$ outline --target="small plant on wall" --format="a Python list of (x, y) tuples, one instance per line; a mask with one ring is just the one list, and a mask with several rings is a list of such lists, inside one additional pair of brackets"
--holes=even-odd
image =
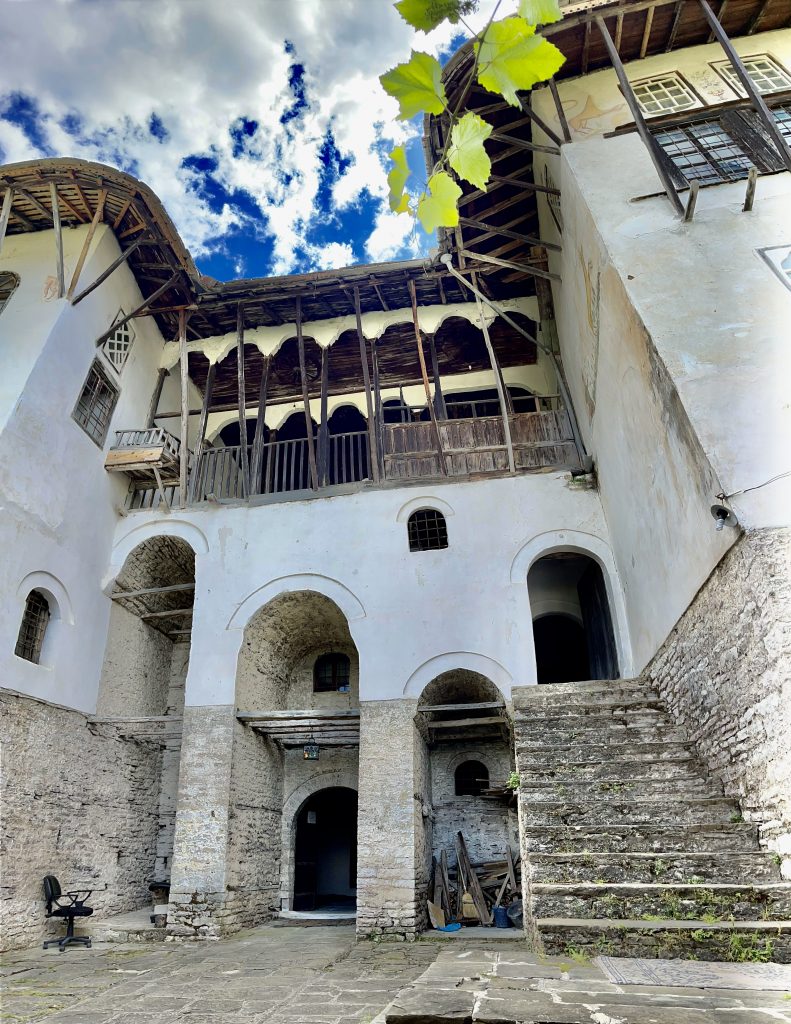
[(509, 776), (506, 782), (506, 788), (515, 791), (519, 788), (520, 784), (520, 780), (519, 773), (515, 771), (512, 771)]
[(420, 114), (443, 116), (450, 123), (444, 145), (430, 172), (425, 189), (416, 195), (405, 189), (410, 173), (404, 146), (398, 146), (389, 154), (393, 165), (388, 175), (390, 210), (415, 216), (428, 234), (438, 227), (456, 227), (459, 222), (457, 202), (463, 192), (453, 176), (485, 191), (491, 174), (491, 162), (484, 145), (494, 126), (472, 111), (463, 109), (474, 82), (516, 108), (521, 105), (517, 94), (553, 77), (565, 60), (559, 49), (537, 33), (537, 26), (557, 22), (561, 17), (558, 0), (521, 0), (509, 16), (495, 20), (504, 3), (499, 0), (484, 28), (476, 34), (464, 19), (477, 8), (477, 0), (400, 0), (394, 5), (405, 22), (417, 29), (428, 33), (445, 21), (464, 26), (471, 34), (474, 58), (470, 72), (453, 106), (446, 95), (440, 62), (428, 53), (413, 50), (410, 59), (380, 76), (382, 87), (399, 102), (399, 120), (409, 120)]

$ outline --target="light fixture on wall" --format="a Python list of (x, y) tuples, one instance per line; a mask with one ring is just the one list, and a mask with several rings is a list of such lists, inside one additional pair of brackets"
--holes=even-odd
[(318, 744), (312, 734), (311, 735), (308, 742), (303, 745), (303, 760), (318, 760), (319, 758), (320, 749)]
[(710, 509), (711, 514), (715, 521), (715, 527), (717, 531), (722, 531), (725, 525), (736, 528), (738, 525), (738, 520), (733, 511), (721, 504), (713, 504)]

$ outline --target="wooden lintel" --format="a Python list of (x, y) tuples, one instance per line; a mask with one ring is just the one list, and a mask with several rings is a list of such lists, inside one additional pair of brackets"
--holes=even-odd
[(238, 721), (249, 722), (255, 721), (262, 722), (274, 722), (311, 720), (322, 721), (360, 719), (360, 709), (352, 708), (347, 709), (339, 708), (337, 709), (298, 709), (278, 711), (274, 710), (245, 712), (237, 711), (236, 717)]
[(180, 617), (186, 617), (193, 614), (193, 607), (169, 610), (152, 612), (145, 613), (139, 617), (143, 620), (162, 619)]
[(471, 711), (497, 709), (501, 709), (505, 706), (503, 701), (493, 701), (489, 702), (467, 703), (419, 706), (418, 711), (422, 713), (446, 712), (455, 711)]
[(183, 583), (159, 587), (146, 588), (130, 591), (116, 591), (110, 595), (110, 600), (126, 600), (145, 596), (194, 590), (195, 586), (195, 582), (187, 582)]
[(472, 718), (455, 719), (444, 721), (431, 721), (426, 723), (430, 729), (445, 729), (475, 726), (480, 726), (499, 725), (503, 724), (503, 718), (499, 716), (485, 716), (480, 718), (470, 717)]

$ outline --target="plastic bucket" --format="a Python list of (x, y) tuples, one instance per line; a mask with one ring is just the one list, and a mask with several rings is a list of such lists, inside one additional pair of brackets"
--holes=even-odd
[(507, 912), (507, 908), (500, 906), (493, 908), (493, 914), (495, 927), (500, 928), (510, 928), (510, 923)]

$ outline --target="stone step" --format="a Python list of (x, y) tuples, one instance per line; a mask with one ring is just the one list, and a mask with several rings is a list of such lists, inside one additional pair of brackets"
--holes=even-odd
[(513, 705), (516, 712), (543, 704), (559, 705), (571, 703), (592, 703), (599, 699), (609, 699), (620, 700), (626, 698), (639, 699), (643, 697), (654, 700), (657, 696), (656, 688), (641, 680), (597, 680), (588, 682), (514, 687), (511, 692)]
[(519, 757), (523, 785), (532, 785), (536, 782), (578, 782), (600, 780), (609, 780), (676, 779), (702, 777), (702, 770), (699, 762), (694, 758), (683, 755), (674, 759), (656, 760), (632, 760), (614, 761), (610, 760), (555, 763), (542, 758), (532, 758), (525, 754)]
[(556, 718), (582, 719), (587, 718), (605, 719), (613, 717), (636, 716), (645, 715), (651, 717), (660, 717), (667, 720), (672, 720), (663, 702), (656, 696), (646, 696), (639, 699), (627, 696), (620, 700), (614, 699), (604, 699), (591, 703), (576, 702), (572, 703), (561, 703), (547, 702), (514, 711), (514, 720), (522, 723), (529, 724), (538, 719)]
[(628, 725), (609, 721), (598, 721), (591, 719), (583, 719), (570, 726), (568, 718), (555, 721), (546, 718), (539, 724), (531, 723), (530, 728), (519, 733), (519, 748), (525, 750), (549, 746), (570, 746), (594, 742), (598, 745), (629, 745), (650, 742), (685, 743), (688, 739), (680, 728), (665, 723)]
[(533, 916), (540, 918), (580, 918), (626, 920), (693, 920), (713, 923), (737, 920), (788, 920), (791, 916), (791, 884), (782, 882), (738, 885), (711, 883), (707, 885), (683, 885), (656, 883), (635, 883), (631, 882), (608, 884), (580, 883), (536, 883), (531, 886)]
[(546, 781), (537, 781), (520, 774), (520, 795), (526, 802), (543, 801), (554, 802), (567, 801), (573, 804), (597, 800), (621, 802), (633, 799), (646, 800), (716, 798), (722, 796), (722, 786), (713, 781), (704, 779), (697, 775), (671, 779), (656, 778), (629, 780), (622, 778), (587, 780), (574, 779)]
[(607, 763), (630, 762), (638, 760), (657, 761), (691, 759), (696, 757), (692, 744), (687, 741), (675, 742), (664, 742), (660, 741), (596, 743), (588, 741), (547, 743), (547, 737), (528, 743), (522, 736), (518, 736), (516, 743), (517, 760), (521, 766), (533, 763), (557, 766), (581, 763)]
[(690, 958), (706, 961), (720, 961), (769, 960), (780, 963), (791, 963), (791, 921), (740, 921), (724, 923), (708, 923), (704, 921), (680, 921), (600, 920), (552, 918), (536, 920), (536, 924), (545, 953), (569, 956), (583, 955), (673, 959)]
[(645, 824), (623, 825), (524, 825), (521, 830), (527, 850), (531, 853), (628, 853), (635, 852), (654, 853), (659, 856), (672, 852), (692, 853), (725, 852), (745, 853), (758, 850), (757, 825), (745, 822), (722, 824), (659, 824), (650, 822)]
[(536, 883), (600, 882), (607, 883), (627, 882), (697, 883), (738, 883), (746, 879), (752, 882), (781, 882), (780, 869), (773, 855), (765, 851), (744, 852), (719, 851), (693, 853), (667, 852), (659, 853), (631, 852), (627, 854), (606, 852), (551, 853), (530, 853), (530, 879)]
[(636, 800), (623, 793), (619, 798), (613, 794), (604, 801), (593, 799), (572, 803), (565, 801), (558, 802), (538, 801), (532, 803), (520, 796), (519, 807), (520, 820), (526, 825), (556, 824), (581, 825), (653, 824), (655, 828), (668, 824), (686, 823), (691, 824), (726, 824), (739, 813), (738, 803), (734, 800), (722, 797), (711, 798), (660, 800)]

